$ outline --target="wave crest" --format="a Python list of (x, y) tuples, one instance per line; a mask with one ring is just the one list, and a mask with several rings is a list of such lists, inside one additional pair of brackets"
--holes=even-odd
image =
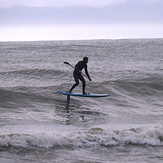
[(163, 125), (161, 124), (154, 127), (147, 127), (133, 128), (122, 130), (107, 130), (100, 128), (93, 128), (76, 132), (73, 131), (69, 132), (63, 132), (60, 134), (53, 133), (49, 134), (45, 133), (30, 134), (19, 134), (15, 133), (4, 135), (0, 135), (0, 146), (3, 147), (13, 146), (14, 147), (21, 147), (26, 148), (29, 146), (34, 146), (46, 148), (59, 147), (89, 147), (106, 146), (129, 145), (127, 144), (134, 145), (140, 145), (163, 146)]

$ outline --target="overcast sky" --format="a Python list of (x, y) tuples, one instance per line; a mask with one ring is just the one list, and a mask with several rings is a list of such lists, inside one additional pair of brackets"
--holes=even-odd
[(42, 40), (58, 40), (91, 39), (110, 39), (133, 38), (163, 38), (163, 0), (0, 0), (0, 41), (9, 41)]

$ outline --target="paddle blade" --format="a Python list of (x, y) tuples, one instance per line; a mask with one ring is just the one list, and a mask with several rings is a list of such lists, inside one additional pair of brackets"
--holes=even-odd
[(62, 62), (65, 64), (71, 65), (67, 62)]
[(67, 62), (63, 62), (63, 63), (68, 65), (72, 67), (73, 68), (74, 68), (71, 64)]

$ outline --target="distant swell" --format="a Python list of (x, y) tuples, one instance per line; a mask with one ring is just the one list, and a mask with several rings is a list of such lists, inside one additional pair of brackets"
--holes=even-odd
[(36, 77), (34, 78), (41, 77), (47, 77), (47, 79), (50, 77), (55, 75), (56, 76), (57, 76), (63, 73), (64, 72), (52, 69), (26, 69), (22, 70), (13, 71), (5, 72), (0, 72), (0, 75), (7, 77), (5, 78), (9, 77), (7, 78), (11, 77), (9, 78), (14, 77), (12, 78), (18, 77), (22, 77), (26, 79), (26, 78), (29, 79), (32, 77)]

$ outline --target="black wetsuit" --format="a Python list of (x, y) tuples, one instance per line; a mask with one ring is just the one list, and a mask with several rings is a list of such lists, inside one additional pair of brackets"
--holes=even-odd
[(76, 83), (74, 84), (70, 90), (70, 92), (77, 86), (79, 85), (79, 81), (80, 79), (83, 84), (82, 86), (83, 90), (83, 94), (87, 93), (85, 91), (85, 89), (86, 83), (84, 78), (81, 73), (81, 72), (84, 67), (85, 71), (85, 72), (88, 77), (89, 78), (90, 78), (89, 74), (87, 70), (87, 63), (83, 61), (79, 61), (75, 66), (75, 69), (73, 73), (73, 76)]

